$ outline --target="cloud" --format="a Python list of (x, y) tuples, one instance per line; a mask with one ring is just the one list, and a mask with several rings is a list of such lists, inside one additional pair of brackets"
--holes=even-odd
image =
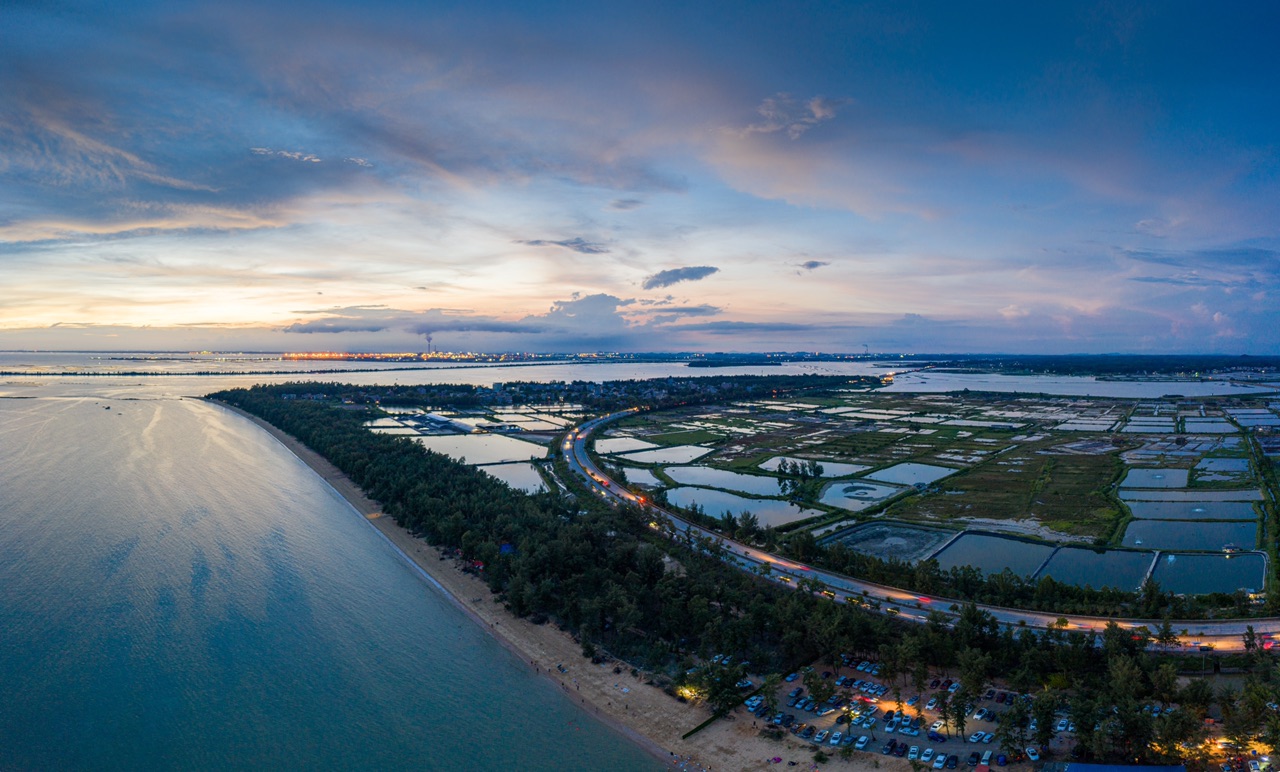
[(844, 104), (847, 100), (830, 100), (818, 95), (803, 101), (796, 100), (786, 93), (780, 93), (774, 96), (764, 99), (757, 108), (757, 112), (765, 119), (761, 122), (750, 124), (739, 132), (743, 136), (754, 134), (769, 134), (783, 132), (792, 140), (797, 139), (815, 126), (834, 118), (838, 106)]
[(799, 267), (805, 271), (812, 271), (818, 268), (830, 265), (831, 262), (815, 260), (810, 260), (800, 264)]
[(635, 209), (644, 206), (646, 202), (640, 199), (632, 198), (622, 198), (610, 201), (609, 208), (618, 211), (625, 211)]
[(292, 151), (277, 150), (260, 147), (250, 148), (250, 152), (256, 155), (265, 156), (271, 156), (304, 162), (313, 163), (319, 163), (323, 160), (314, 154)]
[(720, 268), (712, 266), (692, 266), (680, 268), (664, 270), (645, 278), (641, 286), (647, 290), (663, 288), (685, 281), (698, 281), (719, 272)]
[(562, 240), (545, 240), (541, 239), (529, 240), (517, 240), (516, 243), (537, 247), (552, 246), (558, 246), (584, 254), (605, 254), (611, 250), (601, 244), (587, 241), (580, 237), (570, 239)]

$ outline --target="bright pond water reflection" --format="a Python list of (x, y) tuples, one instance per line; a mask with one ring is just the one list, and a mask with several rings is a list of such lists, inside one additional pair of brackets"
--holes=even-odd
[(719, 517), (728, 510), (736, 516), (748, 511), (756, 515), (763, 527), (776, 526), (824, 514), (817, 510), (805, 509), (784, 501), (747, 498), (723, 491), (693, 487), (677, 487), (667, 491), (668, 500), (674, 505), (687, 508), (696, 503), (703, 508), (704, 513), (713, 517)]
[(778, 478), (756, 475), (751, 475), (714, 468), (690, 466), (666, 467), (663, 471), (676, 482), (688, 485), (705, 486), (728, 489), (754, 495), (773, 496), (781, 495)]

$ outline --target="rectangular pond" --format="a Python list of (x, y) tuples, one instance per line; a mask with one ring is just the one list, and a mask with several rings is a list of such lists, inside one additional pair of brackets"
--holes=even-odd
[(656, 477), (653, 473), (646, 469), (628, 467), (624, 467), (624, 472), (628, 483), (646, 487), (660, 487), (665, 484)]
[(705, 514), (719, 518), (726, 510), (736, 515), (751, 511), (763, 527), (778, 526), (824, 514), (817, 510), (803, 508), (785, 501), (747, 498), (723, 491), (693, 487), (677, 487), (667, 491), (667, 498), (674, 505), (687, 508), (695, 504), (701, 506)]
[(1173, 489), (1186, 487), (1188, 480), (1189, 469), (1162, 468), (1131, 468), (1120, 484), (1120, 488), (1169, 488)]
[(846, 482), (835, 482), (828, 485), (824, 490), (820, 498), (820, 503), (853, 511), (860, 511), (875, 505), (903, 492), (904, 488), (854, 480)]
[(779, 484), (779, 478), (769, 476), (753, 475), (707, 467), (695, 466), (675, 466), (665, 468), (664, 472), (675, 481), (682, 484), (726, 489), (754, 495), (773, 496), (782, 495)]
[(1232, 522), (1175, 522), (1152, 520), (1135, 520), (1127, 527), (1122, 546), (1166, 550), (1201, 550), (1218, 551), (1230, 543), (1239, 549), (1250, 550), (1255, 548), (1257, 528), (1256, 521)]
[(677, 446), (663, 447), (624, 454), (620, 457), (632, 462), (647, 464), (673, 464), (688, 463), (698, 459), (710, 453), (712, 449), (694, 445)]
[(961, 470), (953, 468), (909, 462), (895, 465), (866, 475), (866, 479), (893, 484), (904, 485), (928, 484), (954, 474)]
[(509, 463), (505, 464), (479, 466), (480, 470), (502, 481), (513, 488), (528, 493), (534, 493), (545, 489), (545, 484), (536, 467), (529, 463)]
[(823, 540), (824, 544), (842, 544), (854, 551), (884, 559), (896, 559), (912, 563), (922, 560), (948, 540), (955, 536), (955, 532), (896, 523), (867, 522), (835, 533)]
[(1153, 576), (1162, 589), (1177, 594), (1201, 594), (1213, 592), (1232, 593), (1239, 589), (1259, 591), (1264, 587), (1265, 560), (1261, 554), (1251, 553), (1228, 555), (1216, 555), (1177, 553), (1166, 553), (1161, 555)]
[(1201, 502), (1258, 501), (1262, 500), (1261, 492), (1256, 489), (1226, 490), (1194, 490), (1184, 489), (1154, 490), (1122, 489), (1118, 496), (1123, 500), (1181, 502)]
[(545, 457), (547, 452), (545, 447), (506, 436), (494, 434), (420, 436), (412, 438), (429, 449), (472, 464), (489, 464), (519, 461)]
[(1113, 587), (1127, 591), (1135, 591), (1140, 587), (1151, 565), (1155, 553), (1139, 551), (1107, 550), (1099, 551), (1075, 547), (1063, 547), (1056, 552), (1036, 578), (1048, 576), (1060, 582), (1077, 586), (1090, 586), (1094, 588)]
[(822, 477), (842, 477), (852, 475), (870, 468), (866, 465), (835, 462), (819, 459), (806, 459), (784, 456), (776, 456), (760, 464), (759, 468), (766, 471), (776, 471), (783, 460), (793, 463), (806, 463), (810, 461), (815, 461), (822, 467)]
[(1125, 501), (1135, 518), (1151, 520), (1253, 520), (1258, 516), (1252, 503), (1246, 502), (1167, 502)]
[(661, 446), (633, 437), (613, 437), (609, 438), (597, 439), (594, 446), (597, 453), (604, 454), (622, 453), (653, 449)]
[(1248, 458), (1204, 458), (1197, 463), (1195, 468), (1202, 471), (1228, 473), (1248, 473), (1250, 469), (1250, 462)]
[(1006, 569), (1025, 577), (1031, 576), (1054, 551), (1052, 546), (989, 534), (977, 533), (965, 533), (935, 556), (943, 571), (960, 566), (972, 566), (990, 574), (999, 573)]

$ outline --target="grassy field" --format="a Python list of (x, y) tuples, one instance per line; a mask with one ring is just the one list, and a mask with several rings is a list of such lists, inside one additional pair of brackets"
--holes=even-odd
[(1109, 537), (1122, 513), (1120, 508), (1106, 492), (1123, 467), (1116, 455), (1041, 455), (1032, 447), (1006, 453), (988, 462), (941, 482), (937, 492), (923, 497), (913, 497), (892, 506), (888, 515), (910, 520), (945, 521), (962, 518), (1024, 519), (1033, 517), (1049, 528), (1068, 534), (1097, 537)]

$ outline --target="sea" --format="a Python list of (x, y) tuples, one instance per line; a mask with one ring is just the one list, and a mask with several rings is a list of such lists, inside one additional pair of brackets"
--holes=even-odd
[(486, 365), (407, 370), (365, 363), (293, 363), (213, 356), (0, 352), (0, 426), (0, 770), (276, 769), (650, 770), (662, 765), (532, 671), (456, 608), (317, 475), (255, 424), (197, 397), (223, 388), (293, 380), (338, 380), (351, 383), (489, 383), (522, 380), (603, 380), (674, 375), (885, 372), (870, 363), (822, 363), (693, 371), (674, 363)]

